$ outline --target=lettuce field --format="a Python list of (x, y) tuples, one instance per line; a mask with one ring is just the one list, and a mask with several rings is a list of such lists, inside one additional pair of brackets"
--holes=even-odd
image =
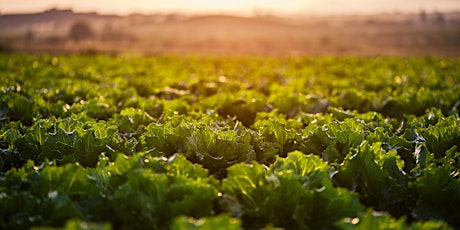
[(429, 57), (205, 57), (77, 55), (60, 56), (13, 54), (0, 54), (0, 229), (343, 229), (460, 229), (460, 59)]

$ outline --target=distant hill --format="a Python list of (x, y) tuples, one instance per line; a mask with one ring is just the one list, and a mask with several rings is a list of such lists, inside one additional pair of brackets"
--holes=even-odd
[(167, 20), (173, 20), (180, 17), (173, 14), (158, 15), (156, 14), (148, 15), (134, 14), (127, 16), (100, 14), (94, 12), (82, 13), (77, 13), (70, 9), (61, 10), (55, 9), (51, 9), (46, 11), (38, 13), (28, 14), (6, 14), (0, 15), (0, 28), (5, 29), (10, 29), (16, 27), (32, 26), (45, 23), (54, 23), (67, 24), (78, 20), (89, 21), (111, 20), (130, 19), (137, 20), (145, 18), (149, 19), (153, 19), (158, 21)]
[[(347, 15), (325, 16), (279, 17), (268, 15), (249, 17), (221, 15), (141, 14), (134, 14), (126, 16), (110, 15), (102, 15), (95, 13), (77, 13), (70, 10), (61, 10), (51, 9), (41, 13), (29, 14), (12, 14), (0, 15), (0, 47), (7, 47), (7, 50), (31, 52), (49, 52), (70, 53), (88, 50), (95, 52), (130, 52), (152, 54), (234, 54), (289, 55), (307, 54), (320, 55), (327, 54), (338, 55), (439, 55), (460, 56), (460, 13), (456, 12), (447, 13), (413, 14)], [(69, 40), (69, 31), (76, 22), (86, 22), (95, 33), (91, 40), (83, 43)]]
[(10, 14), (0, 15), (0, 28), (7, 29), (15, 27), (32, 26), (39, 24), (54, 22), (55, 23), (68, 23), (77, 20), (92, 20), (100, 18), (119, 18), (119, 16), (111, 15), (105, 15), (103, 16), (96, 13), (75, 13), (71, 10), (61, 10), (51, 9), (41, 13), (27, 14)]

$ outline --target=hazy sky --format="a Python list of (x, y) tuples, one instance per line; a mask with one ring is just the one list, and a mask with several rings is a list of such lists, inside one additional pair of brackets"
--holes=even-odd
[(108, 13), (127, 14), (135, 12), (145, 13), (158, 12), (178, 12), (205, 13), (220, 12), (249, 14), (258, 11), (269, 13), (289, 13), (298, 14), (315, 12), (318, 13), (355, 13), (392, 12), (396, 11), (405, 12), (409, 11), (413, 12), (417, 12), (423, 9), (430, 11), (445, 11), (460, 10), (460, 0), (0, 0), (0, 13), (4, 14), (15, 13), (35, 12), (53, 8), (66, 9), (70, 8), (80, 12), (96, 11), (102, 13)]

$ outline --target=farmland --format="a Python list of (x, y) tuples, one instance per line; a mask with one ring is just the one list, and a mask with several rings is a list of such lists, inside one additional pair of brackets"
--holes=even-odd
[(224, 229), (370, 229), (460, 229), (460, 149), (460, 59), (445, 57), (322, 57), (190, 56), (68, 55), (11, 54), (0, 54), (0, 229), (27, 229), (33, 227), (115, 229), (214, 229), (218, 226)]

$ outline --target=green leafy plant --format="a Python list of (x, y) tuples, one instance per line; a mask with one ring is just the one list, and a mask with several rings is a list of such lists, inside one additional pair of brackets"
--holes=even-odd
[(459, 148), (460, 62), (458, 58), (434, 57), (199, 57), (104, 55), (73, 55), (63, 56), (16, 54), (0, 54), (0, 229), (60, 228), (127, 229), (264, 229), (458, 229), (460, 216), (458, 211), (460, 154)]

